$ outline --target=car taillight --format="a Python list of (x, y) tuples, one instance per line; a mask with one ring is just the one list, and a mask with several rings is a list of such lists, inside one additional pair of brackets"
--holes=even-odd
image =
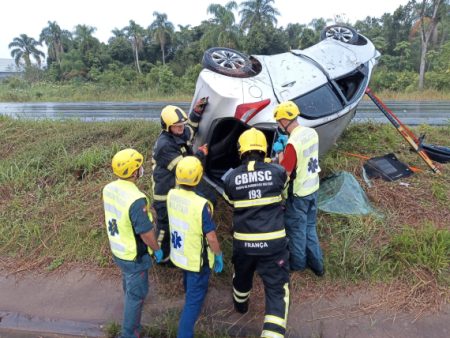
[(266, 99), (266, 100), (256, 102), (248, 103), (241, 104), (237, 106), (235, 113), (235, 118), (240, 120), (245, 123), (247, 123), (259, 112), (266, 107), (270, 103), (270, 99)]

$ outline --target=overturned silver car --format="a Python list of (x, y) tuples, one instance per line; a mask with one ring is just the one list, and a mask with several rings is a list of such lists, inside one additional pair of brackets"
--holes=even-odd
[(321, 35), (321, 41), (315, 45), (303, 50), (296, 50), (271, 56), (259, 55), (248, 56), (233, 49), (217, 47), (209, 49), (204, 53), (202, 70), (197, 80), (193, 103), (202, 97), (209, 96), (209, 104), (200, 124), (195, 145), (209, 143), (209, 153), (205, 170), (207, 181), (220, 191), (222, 184), (221, 178), (226, 171), (239, 165), (239, 157), (237, 147), (237, 139), (242, 132), (252, 126), (259, 128), (265, 132), (269, 146), (269, 155), (275, 138), (276, 123), (273, 117), (273, 109), (279, 102), (293, 100), (301, 109), (300, 124), (315, 128), (320, 137), (320, 154), (322, 155), (333, 145), (354, 116), (358, 103), (362, 98), (380, 54), (369, 40), (348, 26), (333, 25), (325, 28)]

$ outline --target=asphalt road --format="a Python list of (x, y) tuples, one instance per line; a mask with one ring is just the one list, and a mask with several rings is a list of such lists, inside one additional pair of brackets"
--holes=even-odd
[[(86, 121), (102, 121), (118, 119), (158, 119), (161, 110), (168, 102), (72, 102), (64, 103), (44, 102), (42, 103), (0, 103), (0, 114), (21, 118), (27, 118), (38, 119), (42, 118), (59, 119), (80, 119)], [(450, 119), (450, 101), (385, 101), (386, 105), (397, 115), (404, 124), (411, 125), (429, 124), (430, 125), (445, 125), (449, 123)], [(353, 123), (372, 121), (376, 123), (389, 123), (386, 118), (371, 101), (362, 101), (359, 105)], [(177, 104), (182, 108), (186, 110), (190, 109), (190, 102), (178, 102)]]

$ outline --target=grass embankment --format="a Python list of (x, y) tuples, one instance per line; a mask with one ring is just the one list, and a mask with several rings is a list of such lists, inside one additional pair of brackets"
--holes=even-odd
[[(427, 89), (423, 91), (398, 92), (387, 90), (382, 90), (374, 93), (383, 100), (398, 100), (421, 101), (441, 101), (450, 100), (450, 91), (440, 91), (431, 89)], [(364, 96), (363, 100), (370, 100), (370, 97)]]
[[(192, 97), (192, 92), (182, 92), (174, 91), (169, 94), (162, 93), (155, 89), (144, 89), (132, 86), (114, 87), (92, 83), (66, 84), (44, 82), (31, 84), (19, 80), (8, 83), (0, 82), (0, 102), (78, 102), (101, 101), (113, 101), (117, 102), (126, 101), (169, 101), (173, 102), (182, 101), (190, 101)], [(450, 92), (446, 91), (427, 90), (422, 92), (404, 92), (382, 91), (376, 94), (381, 98), (387, 100), (450, 100)]]
[(120, 87), (112, 87), (90, 83), (70, 84), (44, 83), (28, 84), (21, 81), (14, 85), (10, 85), (0, 82), (0, 102), (80, 102), (103, 101), (125, 102), (132, 101), (169, 101), (173, 102), (182, 101), (190, 101), (192, 93), (185, 93), (174, 91), (169, 94), (162, 93), (155, 89), (143, 89), (130, 86)]
[[(144, 153), (146, 174), (138, 185), (145, 191), (150, 192), (151, 148), (159, 132), (158, 124), (150, 122), (119, 122), (95, 123), (16, 120), (0, 116), (0, 252), (2, 266), (17, 271), (36, 268), (54, 270), (72, 263), (104, 268), (113, 266), (103, 221), (101, 194), (102, 187), (113, 178), (110, 168), (110, 160), (115, 152), (126, 147), (133, 147)], [(319, 213), (318, 230), (323, 248), (327, 272), (325, 280), (318, 280), (308, 272), (292, 275), (292, 300), (317, 295), (319, 283), (331, 284), (331, 289), (364, 284), (388, 285), (395, 293), (386, 292), (386, 302), (401, 309), (416, 307), (423, 309), (436, 308), (448, 299), (450, 251), (450, 175), (448, 164), (440, 177), (431, 173), (391, 126), (366, 124), (350, 126), (335, 148), (321, 161), (322, 177), (341, 170), (351, 171), (360, 182), (361, 160), (343, 155), (344, 151), (372, 156), (395, 152), (400, 159), (411, 165), (423, 168), (424, 172), (403, 180), (408, 186), (393, 182), (373, 181), (373, 188), (368, 188), (362, 183), (374, 207), (385, 216), (349, 217)], [(212, 279), (216, 287), (228, 286), (231, 274), (230, 208), (220, 200), (215, 213), (226, 261), (224, 274)], [(156, 276), (158, 292), (167, 296), (180, 293), (179, 271), (154, 268), (151, 273)], [(435, 128), (422, 126), (418, 132), (426, 132), (429, 143), (448, 145), (450, 126)], [(173, 327), (173, 313), (169, 311), (161, 327), (158, 323), (149, 332)]]

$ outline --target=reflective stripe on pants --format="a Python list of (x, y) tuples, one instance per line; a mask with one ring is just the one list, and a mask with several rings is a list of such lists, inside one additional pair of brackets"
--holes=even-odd
[(255, 271), (258, 273), (263, 281), (265, 293), (265, 320), (263, 328), (263, 332), (273, 332), (275, 336), (279, 336), (284, 337), (287, 319), (289, 303), (289, 254), (286, 249), (274, 254), (265, 256), (247, 255), (234, 251), (233, 258), (234, 271), (233, 284), (234, 291), (233, 296), (241, 295), (240, 299), (246, 299), (245, 295), (249, 294), (252, 288), (253, 275)]

